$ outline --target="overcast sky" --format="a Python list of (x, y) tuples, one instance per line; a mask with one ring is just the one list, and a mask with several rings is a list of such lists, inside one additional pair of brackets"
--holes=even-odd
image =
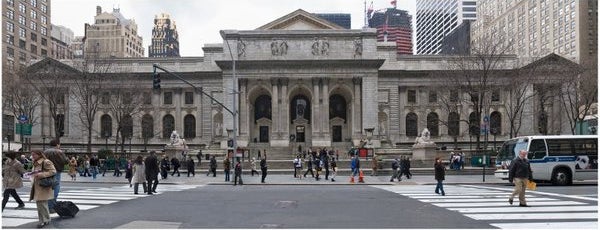
[[(176, 23), (179, 35), (180, 51), (181, 56), (203, 56), (202, 47), (207, 43), (222, 43), (219, 30), (231, 29), (244, 30), (253, 30), (278, 18), (299, 9), (314, 13), (350, 13), (352, 20), (352, 29), (361, 29), (364, 25), (364, 0), (84, 0), (51, 0), (51, 18), (52, 24), (65, 26), (73, 30), (75, 36), (84, 36), (84, 23), (93, 24), (97, 6), (101, 6), (103, 12), (112, 12), (113, 7), (119, 8), (124, 17), (135, 20), (138, 26), (138, 35), (142, 36), (146, 57), (148, 53), (148, 47), (150, 43), (154, 16), (160, 13), (168, 13)], [(397, 9), (408, 10), (412, 18), (414, 40), (415, 7), (415, 0), (398, 0)], [(391, 0), (373, 0), (373, 6), (374, 10), (391, 7)], [(370, 0), (367, 3), (367, 9), (371, 3)]]

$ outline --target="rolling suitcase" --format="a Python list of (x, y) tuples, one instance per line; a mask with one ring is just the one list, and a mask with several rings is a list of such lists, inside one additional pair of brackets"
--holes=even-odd
[(73, 202), (69, 201), (57, 201), (54, 207), (55, 212), (61, 217), (74, 217), (78, 213), (79, 209)]

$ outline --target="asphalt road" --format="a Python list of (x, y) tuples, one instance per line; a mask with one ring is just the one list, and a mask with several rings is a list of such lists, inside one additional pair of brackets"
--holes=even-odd
[[(529, 203), (533, 206), (543, 206), (552, 209), (551, 213), (559, 212), (563, 206), (545, 205), (542, 200), (538, 205), (534, 199), (581, 203), (576, 207), (585, 205), (588, 210), (586, 214), (595, 214), (596, 218), (555, 220), (521, 220), (491, 219), (486, 217), (494, 214), (489, 212), (482, 214), (468, 214), (481, 207), (473, 207), (464, 212), (453, 208), (464, 195), (490, 194), (513, 189), (506, 185), (446, 185), (446, 198), (432, 193), (434, 185), (333, 185), (329, 186), (309, 185), (284, 185), (270, 186), (248, 185), (242, 186), (220, 185), (159, 185), (158, 190), (160, 194), (149, 196), (145, 195), (135, 196), (127, 185), (119, 184), (70, 183), (63, 189), (65, 196), (86, 197), (90, 199), (108, 200), (112, 197), (127, 197), (108, 204), (90, 204), (96, 207), (83, 210), (74, 218), (53, 218), (50, 228), (227, 228), (426, 228), (450, 228), (454, 229), (511, 227), (514, 222), (537, 224), (549, 221), (559, 221), (554, 224), (574, 223), (594, 227), (588, 223), (597, 222), (597, 196), (597, 185), (578, 185), (562, 187), (539, 185), (537, 194), (527, 193), (534, 196)], [(510, 207), (506, 202), (506, 195), (500, 195), (498, 208), (512, 208), (518, 212), (525, 212), (518, 207)], [(36, 221), (17, 226), (15, 228), (35, 228)], [(4, 210), (3, 219), (11, 215), (12, 210)], [(490, 195), (479, 195), (478, 199), (490, 199)], [(4, 229), (12, 227), (3, 224)], [(81, 199), (72, 197), (64, 199)], [(496, 204), (490, 203), (491, 208)]]

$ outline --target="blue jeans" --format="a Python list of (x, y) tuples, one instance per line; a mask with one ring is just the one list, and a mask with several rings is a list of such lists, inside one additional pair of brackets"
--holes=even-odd
[(60, 190), (61, 172), (57, 172), (54, 177), (54, 178), (57, 183), (53, 186), (54, 198), (55, 199), (48, 200), (48, 207), (49, 209), (53, 209), (55, 204)]
[(359, 175), (359, 169), (357, 168), (353, 169), (352, 170), (352, 177), (354, 177), (358, 175)]
[(93, 179), (96, 179), (96, 177), (98, 173), (98, 166), (91, 166), (92, 173)]
[(437, 193), (441, 192), (441, 193), (444, 197), (445, 193), (443, 187), (442, 181), (444, 180), (437, 180), (437, 184), (435, 189), (435, 193)]

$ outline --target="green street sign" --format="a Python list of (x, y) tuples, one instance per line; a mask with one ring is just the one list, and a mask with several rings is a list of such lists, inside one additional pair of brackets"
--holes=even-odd
[(26, 124), (16, 123), (15, 126), (15, 130), (16, 134), (21, 134), (24, 136), (31, 136), (32, 134), (32, 124)]

